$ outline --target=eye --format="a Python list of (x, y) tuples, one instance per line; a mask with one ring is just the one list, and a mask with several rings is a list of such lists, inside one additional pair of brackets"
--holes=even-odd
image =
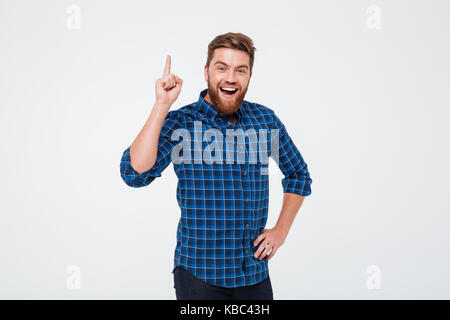
[(238, 72), (245, 73), (245, 70), (243, 69), (241, 69), (237, 71), (240, 71)]
[(222, 70), (226, 69), (224, 67), (220, 67), (217, 69), (221, 70), (224, 69)]

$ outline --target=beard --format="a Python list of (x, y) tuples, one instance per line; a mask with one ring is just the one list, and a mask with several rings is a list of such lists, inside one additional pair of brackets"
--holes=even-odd
[(219, 87), (214, 88), (208, 80), (208, 88), (207, 92), (214, 106), (221, 113), (228, 115), (232, 115), (238, 110), (242, 103), (244, 99), (246, 93), (248, 89), (248, 84), (242, 91), (240, 88), (233, 99), (225, 100), (220, 96)]

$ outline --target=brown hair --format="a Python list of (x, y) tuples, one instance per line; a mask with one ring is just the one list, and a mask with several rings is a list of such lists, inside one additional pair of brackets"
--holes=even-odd
[(254, 54), (256, 49), (253, 45), (252, 39), (245, 35), (241, 33), (236, 33), (228, 32), (228, 33), (216, 36), (208, 45), (208, 51), (207, 60), (206, 64), (208, 68), (211, 61), (213, 57), (214, 50), (220, 48), (228, 48), (240, 50), (249, 53), (249, 58), (250, 72), (252, 71), (254, 59)]

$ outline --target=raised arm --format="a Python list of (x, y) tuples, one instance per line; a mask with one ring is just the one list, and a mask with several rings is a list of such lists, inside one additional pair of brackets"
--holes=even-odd
[(156, 93), (156, 101), (146, 122), (130, 147), (130, 162), (132, 167), (140, 174), (152, 168), (157, 160), (158, 144), (161, 129), (171, 106), (175, 101), (180, 93), (183, 81), (176, 75), (170, 73), (171, 63), (171, 58), (168, 54), (167, 56), (162, 78), (157, 79), (155, 87)]

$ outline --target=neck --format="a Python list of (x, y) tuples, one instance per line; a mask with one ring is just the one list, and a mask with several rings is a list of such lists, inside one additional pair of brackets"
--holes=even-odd
[(210, 98), (208, 93), (207, 92), (204, 98), (204, 101), (205, 99), (208, 103), (212, 104), (212, 102)]

